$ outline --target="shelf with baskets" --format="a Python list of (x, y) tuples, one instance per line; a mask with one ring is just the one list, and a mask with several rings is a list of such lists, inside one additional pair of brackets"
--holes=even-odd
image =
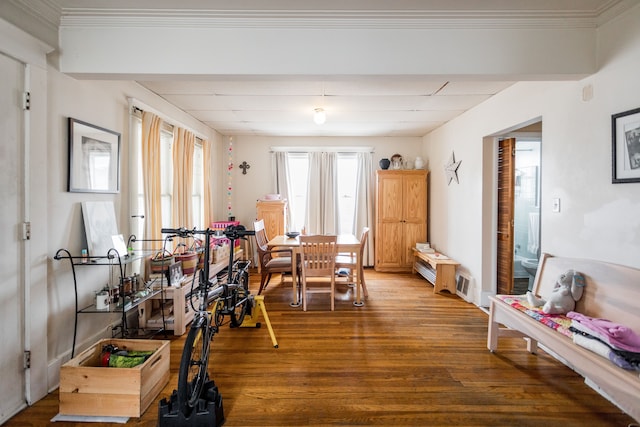
[[(186, 332), (188, 324), (192, 321), (198, 301), (191, 297), (194, 274), (184, 275), (178, 286), (166, 286), (161, 292), (157, 292), (150, 298), (146, 300), (142, 304), (138, 304), (139, 324), (141, 328), (152, 328), (161, 326), (166, 330), (172, 331), (177, 336), (182, 335)], [(212, 256), (213, 262), (210, 266), (210, 278), (215, 278), (219, 282), (226, 282), (226, 270), (228, 266), (229, 249), (227, 244), (227, 249), (220, 249), (221, 253), (217, 257)], [(235, 259), (242, 257), (244, 253), (243, 249), (236, 249), (233, 254)]]

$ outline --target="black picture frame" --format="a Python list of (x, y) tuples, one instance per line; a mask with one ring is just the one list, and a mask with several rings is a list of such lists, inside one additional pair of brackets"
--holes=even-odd
[(68, 159), (68, 192), (105, 193), (120, 193), (120, 146), (121, 134), (98, 126), (69, 117), (68, 122), (68, 144), (69, 148)]
[(184, 276), (182, 265), (182, 261), (177, 261), (169, 266), (167, 272), (167, 277), (169, 286), (176, 287), (180, 287)]
[(612, 183), (616, 184), (621, 183), (635, 183), (640, 182), (640, 108), (639, 108), (612, 115)]

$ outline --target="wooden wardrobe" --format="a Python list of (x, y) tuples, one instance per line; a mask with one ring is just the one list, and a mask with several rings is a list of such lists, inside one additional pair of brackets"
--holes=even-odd
[(427, 182), (428, 170), (378, 170), (377, 175), (376, 221), (375, 242), (375, 270), (386, 272), (412, 272), (414, 257), (412, 250), (417, 242), (427, 242)]
[(270, 239), (278, 235), (284, 235), (287, 231), (286, 218), (287, 200), (267, 201), (259, 200), (256, 204), (256, 220), (264, 219), (266, 235)]

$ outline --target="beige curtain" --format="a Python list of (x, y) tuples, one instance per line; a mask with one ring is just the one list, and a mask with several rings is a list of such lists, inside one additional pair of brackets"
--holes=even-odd
[(178, 227), (193, 228), (192, 200), (193, 188), (193, 159), (195, 140), (195, 136), (191, 131), (178, 127), (174, 127), (174, 137), (172, 151), (173, 172), (172, 207), (172, 226), (178, 228)]
[(211, 170), (210, 166), (211, 162), (211, 143), (207, 140), (202, 140), (203, 154), (203, 193), (204, 191), (203, 197), (204, 211), (203, 216), (204, 224), (200, 225), (207, 229), (213, 220), (212, 196), (211, 191)]
[[(153, 240), (158, 240), (162, 238), (161, 229), (162, 225), (161, 206), (161, 152), (160, 133), (162, 124), (162, 120), (153, 113), (142, 112), (142, 148), (141, 153), (144, 196), (145, 222), (144, 233), (144, 239)], [(148, 247), (157, 250), (162, 248), (162, 242), (150, 242)]]
[(364, 227), (369, 227), (371, 230), (367, 244), (363, 255), (363, 266), (374, 266), (374, 247), (372, 235), (375, 236), (374, 227), (374, 208), (375, 204), (374, 197), (375, 191), (374, 171), (371, 153), (357, 153), (357, 171), (356, 194), (354, 220), (354, 234), (359, 237)]
[(338, 228), (339, 218), (337, 198), (337, 153), (333, 152), (310, 152), (309, 157), (308, 190), (306, 219), (307, 233), (312, 234), (338, 234)]

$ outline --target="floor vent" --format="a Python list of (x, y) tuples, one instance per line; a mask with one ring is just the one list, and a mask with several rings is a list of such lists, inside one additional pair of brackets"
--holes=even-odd
[(472, 285), (472, 278), (468, 274), (461, 272), (457, 272), (456, 277), (456, 294), (466, 301), (471, 302), (473, 298)]

